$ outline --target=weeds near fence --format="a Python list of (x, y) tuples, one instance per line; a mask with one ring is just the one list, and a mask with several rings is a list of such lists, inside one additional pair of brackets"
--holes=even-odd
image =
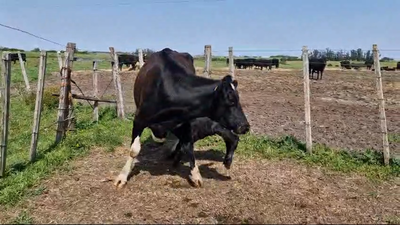
[[(75, 105), (75, 114), (77, 116), (76, 133), (70, 133), (60, 145), (54, 146), (54, 142), (56, 125), (55, 123), (56, 107), (53, 101), (59, 101), (56, 97), (48, 98), (43, 104), (48, 106), (43, 109), (38, 150), (37, 161), (33, 163), (29, 163), (29, 155), (27, 150), (29, 149), (32, 123), (32, 106), (28, 104), (29, 95), (23, 95), (12, 98), (11, 111), (9, 147), (6, 170), (7, 176), (3, 178), (0, 183), (0, 205), (10, 206), (15, 204), (24, 196), (29, 193), (28, 189), (36, 185), (44, 178), (48, 175), (57, 170), (66, 162), (76, 157), (85, 155), (91, 147), (97, 146), (100, 147), (112, 148), (121, 145), (130, 128), (131, 123), (115, 119), (116, 115), (114, 108), (105, 108), (100, 111), (100, 115), (101, 121), (97, 124), (92, 121), (91, 107), (80, 104)], [(51, 95), (51, 89), (45, 92), (45, 95)]]
[[(285, 136), (278, 139), (273, 139), (266, 136), (257, 136), (249, 134), (242, 136), (237, 149), (235, 153), (247, 157), (255, 158), (278, 159), (288, 158), (297, 160), (312, 165), (319, 165), (335, 171), (347, 173), (354, 172), (365, 176), (373, 180), (386, 180), (391, 178), (400, 176), (400, 160), (392, 159), (389, 166), (384, 166), (383, 161), (383, 153), (371, 150), (357, 152), (353, 151), (331, 149), (324, 145), (318, 144), (313, 147), (313, 154), (308, 154), (304, 143), (291, 136)], [(221, 151), (225, 151), (225, 145), (221, 138), (217, 136), (213, 136), (200, 141), (196, 143), (199, 147), (211, 147)]]

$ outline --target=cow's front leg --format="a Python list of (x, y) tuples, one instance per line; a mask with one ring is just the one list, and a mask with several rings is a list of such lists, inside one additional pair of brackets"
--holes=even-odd
[(128, 177), (130, 174), (135, 165), (135, 160), (138, 155), (140, 152), (141, 148), (140, 137), (144, 129), (144, 128), (140, 122), (135, 118), (133, 125), (132, 132), (132, 139), (128, 158), (124, 166), (115, 180), (114, 185), (118, 188), (120, 188), (124, 186), (127, 182)]
[[(195, 160), (194, 149), (194, 145), (192, 137), (191, 129), (191, 125), (189, 122), (183, 124), (179, 128), (175, 130), (175, 135), (179, 138), (179, 142), (180, 148), (176, 148), (176, 150), (182, 149), (180, 150), (185, 153), (186, 153), (189, 159), (189, 163), (190, 171), (189, 180), (194, 187), (199, 187), (203, 186), (202, 176), (201, 175), (198, 167)], [(178, 154), (179, 156), (179, 152), (177, 152)]]

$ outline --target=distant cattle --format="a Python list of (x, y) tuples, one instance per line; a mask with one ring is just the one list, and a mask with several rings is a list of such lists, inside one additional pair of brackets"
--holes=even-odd
[(340, 64), (341, 68), (344, 69), (342, 68), (351, 69), (350, 62), (351, 61), (345, 60), (343, 61), (341, 61)]
[(372, 60), (366, 60), (364, 64), (365, 64), (368, 70), (372, 70), (371, 69), (374, 64), (374, 61)]
[(118, 187), (123, 186), (126, 182), (135, 164), (135, 159), (141, 151), (140, 137), (146, 127), (159, 126), (165, 131), (171, 131), (179, 140), (179, 150), (185, 153), (189, 159), (190, 174), (188, 178), (194, 186), (202, 186), (202, 178), (195, 160), (193, 145), (193, 136), (191, 126), (191, 121), (201, 117), (206, 117), (218, 123), (224, 128), (237, 134), (244, 134), (249, 131), (250, 126), (244, 113), (239, 100), (239, 94), (237, 91), (238, 82), (229, 75), (224, 76), (222, 79), (216, 80), (194, 75), (193, 72), (193, 64), (188, 54), (181, 54), (168, 48), (166, 48), (158, 52), (153, 53), (139, 72), (135, 80), (134, 87), (134, 99), (137, 107), (133, 123), (131, 144), (128, 159), (114, 183)]
[(399, 70), (400, 70), (400, 62), (397, 62), (397, 66), (396, 69)]
[[(18, 53), (10, 53), (10, 61), (14, 62), (15, 65), (16, 61), (19, 61)], [(26, 63), (26, 54), (24, 53), (20, 53), (21, 55), (22, 60)]]
[(275, 68), (279, 68), (279, 59), (262, 59), (250, 58), (246, 58), (244, 59), (235, 59), (234, 62), (236, 68), (241, 69), (253, 68), (258, 68), (262, 70), (264, 68), (272, 69), (272, 66), (275, 66)]
[(314, 72), (318, 73), (317, 74), (317, 81), (319, 78), (322, 79), (323, 72), (326, 66), (327, 62), (326, 58), (310, 58), (309, 61), (309, 70), (310, 78), (313, 79), (314, 77)]

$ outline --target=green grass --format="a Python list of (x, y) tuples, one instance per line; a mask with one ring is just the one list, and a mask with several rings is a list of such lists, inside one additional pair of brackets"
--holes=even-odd
[[(313, 154), (306, 153), (305, 144), (290, 136), (285, 136), (278, 139), (272, 139), (266, 136), (243, 135), (236, 151), (237, 154), (247, 157), (255, 158), (276, 159), (291, 158), (305, 163), (311, 165), (318, 165), (335, 171), (347, 173), (354, 172), (365, 176), (373, 180), (386, 180), (400, 175), (400, 160), (391, 159), (390, 166), (385, 166), (382, 164), (383, 160), (383, 155), (379, 152), (371, 150), (367, 150), (362, 152), (352, 152), (344, 150), (333, 150), (322, 144), (316, 144), (313, 148)], [(200, 147), (215, 148), (216, 150), (225, 151), (225, 145), (221, 138), (217, 136), (212, 136), (195, 143)]]
[[(131, 128), (132, 121), (120, 121), (116, 119), (115, 109), (108, 108), (102, 109), (100, 116), (101, 120), (98, 124), (91, 121), (92, 114), (90, 107), (77, 104), (75, 110), (77, 118), (76, 133), (70, 133), (66, 139), (58, 146), (54, 146), (55, 134), (56, 108), (51, 102), (46, 104), (51, 107), (45, 107), (42, 113), (41, 125), (37, 156), (37, 161), (33, 163), (29, 163), (29, 150), (33, 117), (33, 109), (32, 105), (26, 105), (26, 96), (13, 96), (10, 111), (10, 127), (7, 157), (6, 177), (0, 179), (0, 205), (14, 205), (24, 196), (33, 194), (27, 190), (40, 183), (40, 180), (46, 177), (65, 163), (76, 157), (85, 155), (91, 147), (96, 146), (103, 147), (109, 149), (121, 145), (128, 135)], [(53, 101), (58, 102), (57, 98), (53, 96)], [(45, 93), (51, 96), (51, 90)]]
[[(27, 63), (25, 64), (25, 68), (30, 82), (37, 80), (38, 76), (38, 71), (40, 59), (40, 52), (25, 52), (27, 57)], [(58, 63), (57, 54), (50, 52), (47, 55), (47, 62), (46, 75), (59, 71), (59, 67)], [(12, 83), (24, 82), (19, 61), (14, 64), (12, 62)], [(92, 61), (75, 61), (73, 65), (73, 70), (92, 70)], [(107, 54), (89, 54), (75, 53), (75, 57), (91, 59), (110, 59), (110, 56)], [(98, 69), (111, 69), (111, 65), (110, 62), (98, 62)], [(63, 59), (64, 57), (63, 53), (62, 55)]]

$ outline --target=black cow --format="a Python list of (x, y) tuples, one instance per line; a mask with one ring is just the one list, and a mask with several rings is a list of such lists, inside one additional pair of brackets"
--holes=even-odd
[(240, 69), (242, 68), (244, 69), (251, 68), (253, 67), (256, 60), (255, 58), (247, 58), (243, 59), (236, 59), (234, 60), (235, 66), (235, 67)]
[(190, 60), (185, 56), (168, 48), (166, 48), (158, 52), (153, 53), (138, 73), (134, 86), (134, 96), (137, 109), (135, 113), (135, 118), (133, 123), (130, 155), (114, 184), (119, 187), (124, 185), (134, 165), (134, 160), (139, 153), (141, 148), (140, 137), (143, 131), (146, 127), (157, 126), (161, 127), (165, 130), (172, 132), (179, 140), (180, 150), (186, 153), (189, 158), (189, 162), (191, 171), (189, 178), (194, 186), (202, 186), (202, 179), (195, 161), (193, 149), (193, 139), (190, 121), (200, 117), (207, 117), (229, 130), (237, 134), (244, 134), (248, 132), (250, 127), (242, 109), (239, 99), (239, 95), (237, 91), (238, 82), (229, 75), (224, 76), (221, 80), (215, 80), (190, 74)]
[(344, 69), (342, 68), (351, 69), (351, 65), (350, 67), (351, 62), (348, 60), (343, 60), (345, 61), (341, 61), (340, 64), (341, 68)]
[(364, 64), (366, 65), (367, 69), (367, 70), (371, 70), (372, 66), (374, 65), (374, 61), (372, 60), (366, 60)]
[(260, 68), (262, 71), (263, 67), (268, 68), (269, 68), (270, 71), (272, 68), (272, 60), (270, 59), (256, 59), (253, 64), (257, 69), (257, 67)]
[(313, 79), (314, 77), (314, 72), (317, 72), (317, 80), (318, 80), (320, 76), (320, 79), (322, 79), (323, 72), (326, 66), (326, 62), (327, 62), (326, 58), (310, 58), (309, 61), (309, 69), (310, 79)]
[(272, 59), (272, 65), (276, 66), (275, 67), (275, 68), (279, 68), (279, 59)]
[(119, 63), (118, 68), (119, 66), (119, 70), (122, 70), (122, 66), (125, 64), (127, 67), (132, 66), (132, 69), (135, 70), (136, 68), (136, 63), (139, 62), (139, 57), (135, 55), (125, 54), (120, 54), (119, 56), (118, 54), (118, 59)]
[(399, 70), (400, 70), (400, 62), (397, 62), (397, 66), (396, 69)]
[[(19, 61), (18, 53), (10, 53), (10, 61), (14, 62), (15, 65), (16, 61)], [(21, 55), (21, 57), (24, 62), (25, 64), (26, 62), (26, 54), (24, 53), (20, 53)]]

